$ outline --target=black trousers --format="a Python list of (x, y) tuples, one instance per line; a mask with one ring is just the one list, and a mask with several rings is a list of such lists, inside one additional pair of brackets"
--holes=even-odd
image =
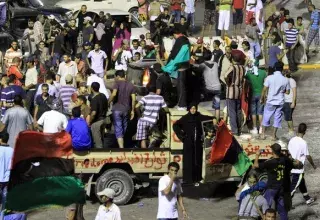
[(185, 70), (181, 71), (178, 71), (177, 85), (178, 95), (178, 107), (187, 107), (187, 91), (186, 87), (187, 75), (187, 71)]
[[(299, 188), (300, 192), (302, 193), (305, 200), (309, 200), (310, 198), (310, 196), (308, 194), (306, 185), (304, 177), (304, 174), (292, 174), (291, 189), (291, 195), (293, 198), (296, 189)], [(300, 177), (301, 179), (299, 182)]]

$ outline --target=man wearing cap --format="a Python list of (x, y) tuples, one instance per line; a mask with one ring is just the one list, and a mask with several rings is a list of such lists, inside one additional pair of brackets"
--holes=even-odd
[(94, 27), (92, 25), (92, 18), (88, 16), (86, 16), (83, 23), (84, 25), (82, 33), (83, 37), (83, 42), (91, 42), (93, 41), (94, 33)]
[(114, 190), (110, 188), (107, 188), (102, 191), (97, 193), (97, 194), (100, 198), (100, 200), (103, 204), (99, 206), (99, 207), (95, 220), (121, 220), (121, 213), (119, 208), (115, 203), (114, 205), (113, 200), (115, 196), (115, 192)]
[[(105, 73), (107, 72), (108, 62), (107, 56), (105, 52), (100, 49), (100, 47), (99, 43), (95, 43), (94, 48), (94, 50), (90, 51), (87, 57), (87, 59), (90, 59), (91, 61), (91, 69), (94, 70), (97, 75), (101, 78), (103, 78)], [(104, 61), (105, 63), (105, 69), (104, 66)]]
[(68, 108), (71, 102), (71, 96), (76, 92), (76, 88), (73, 85), (73, 78), (75, 78), (71, 75), (69, 74), (65, 76), (66, 85), (61, 86), (60, 90), (59, 91), (59, 97), (62, 101), (64, 110), (66, 112), (68, 112)]
[(56, 80), (59, 82), (61, 86), (66, 85), (66, 77), (69, 73), (74, 79), (73, 84), (76, 88), (76, 83), (75, 78), (78, 72), (77, 65), (74, 61), (71, 60), (71, 58), (70, 54), (65, 54), (63, 57), (64, 61), (60, 63), (58, 71), (56, 76)]
[[(60, 132), (66, 129), (68, 122), (68, 121), (65, 115), (59, 112), (60, 110), (61, 112), (62, 104), (59, 98), (53, 99), (48, 102), (48, 105), (51, 110), (52, 111), (48, 111), (44, 112), (37, 122), (36, 127), (37, 128), (45, 133), (55, 133)], [(40, 128), (39, 126), (40, 125), (44, 128)]]

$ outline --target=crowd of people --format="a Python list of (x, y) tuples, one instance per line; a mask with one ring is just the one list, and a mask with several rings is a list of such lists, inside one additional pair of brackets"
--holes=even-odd
[[(156, 126), (162, 111), (175, 107), (190, 112), (174, 125), (174, 130), (191, 152), (192, 147), (189, 143), (201, 142), (201, 128), (197, 129), (200, 116), (197, 112), (197, 105), (204, 100), (212, 99), (213, 114), (217, 120), (221, 119), (221, 100), (225, 94), (226, 103), (224, 119), (228, 124), (233, 135), (238, 136), (243, 132), (241, 109), (245, 102), (248, 108), (246, 121), (251, 121), (250, 132), (255, 135), (259, 134), (261, 139), (266, 139), (265, 131), (274, 116), (272, 141), (277, 141), (277, 131), (281, 126), (283, 113), (289, 129), (289, 137), (295, 136), (292, 116), (297, 100), (296, 82), (290, 75), (298, 70), (297, 64), (305, 62), (310, 55), (309, 48), (314, 40), (317, 47), (314, 52), (318, 53), (320, 14), (313, 4), (308, 3), (308, 10), (311, 14), (308, 27), (304, 27), (302, 17), (294, 18), (290, 17), (290, 11), (284, 8), (278, 9), (272, 0), (205, 0), (205, 14), (202, 29), (202, 37), (208, 27), (211, 36), (215, 27), (216, 36), (221, 36), (220, 40), (214, 40), (211, 45), (205, 44), (201, 38), (193, 45), (187, 37), (195, 34), (195, 18), (196, 2), (192, 0), (155, 0), (151, 2), (144, 0), (139, 0), (139, 20), (150, 24), (150, 32), (137, 39), (131, 39), (131, 14), (126, 21), (113, 20), (111, 15), (100, 12), (98, 17), (90, 18), (86, 4), (62, 27), (54, 20), (54, 16), (39, 15), (36, 21), (30, 20), (22, 38), (23, 48), (19, 48), (18, 41), (13, 41), (10, 47), (3, 56), (1, 87), (1, 118), (0, 131), (8, 134), (0, 138), (2, 144), (14, 148), (17, 135), (23, 130), (35, 130), (47, 133), (56, 133), (64, 130), (71, 134), (74, 149), (79, 151), (94, 148), (107, 148), (112, 146), (103, 138), (110, 133), (114, 134), (119, 148), (134, 147), (148, 148), (150, 130)], [(283, 193), (284, 185), (290, 183), (289, 199), (299, 187), (308, 205), (314, 201), (308, 194), (303, 177), (305, 157), (315, 167), (305, 142), (302, 138), (306, 131), (306, 125), (300, 124), (298, 131), (298, 136), (290, 140), (288, 149), (294, 160), (286, 156), (289, 152), (278, 144), (272, 145), (273, 159), (259, 165), (259, 151), (253, 167), (268, 170), (268, 185), (256, 189), (257, 179), (256, 174), (251, 174), (239, 197), (239, 217), (275, 219), (276, 213), (272, 208), (272, 201), (276, 200), (276, 208), (283, 220), (287, 219), (288, 205)], [(161, 178), (159, 185), (159, 204), (158, 219), (177, 219), (176, 201), (182, 206), (183, 214), (187, 215), (180, 195), (182, 191), (175, 176), (179, 168), (179, 164), (169, 164), (169, 174)], [(194, 162), (195, 153), (184, 154), (184, 181), (197, 182), (201, 181), (201, 174), (193, 162), (188, 164), (187, 157)], [(99, 194), (108, 205), (107, 209), (116, 212), (114, 219), (120, 219), (120, 211), (112, 202), (115, 193), (108, 189)], [(231, 12), (233, 16), (233, 35), (243, 35), (244, 39), (241, 43), (243, 50), (239, 49), (238, 41), (233, 40), (228, 44), (225, 39), (230, 35)], [(168, 58), (163, 41), (165, 37), (174, 38), (174, 44)], [(106, 206), (101, 206), (96, 219), (105, 219)], [(141, 64), (143, 59), (153, 59), (155, 64), (146, 68)], [(285, 71), (282, 60), (286, 55), (290, 69)], [(151, 73), (147, 83), (143, 81), (146, 69)], [(176, 58), (184, 59), (175, 66), (169, 66)], [(141, 94), (138, 88), (144, 85), (148, 93)], [(189, 52), (182, 58), (180, 51), (184, 49)], [(192, 133), (195, 126), (198, 133), (192, 137)], [(264, 67), (258, 63), (262, 58), (265, 62)], [(292, 183), (289, 178), (290, 172), (294, 173)], [(168, 202), (168, 196), (177, 198)], [(27, 57), (22, 55), (22, 50), (28, 53)], [(172, 212), (163, 211), (167, 206)], [(264, 198), (260, 192), (266, 189)], [(134, 136), (138, 144), (132, 141)], [(0, 182), (8, 182), (7, 178)], [(113, 74), (115, 80), (110, 80)]]

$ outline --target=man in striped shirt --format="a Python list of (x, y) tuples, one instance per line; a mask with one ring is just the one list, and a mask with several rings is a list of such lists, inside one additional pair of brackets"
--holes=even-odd
[(299, 32), (294, 26), (294, 20), (292, 19), (290, 19), (287, 21), (288, 25), (288, 29), (285, 30), (284, 40), (285, 44), (285, 48), (288, 49), (287, 56), (288, 61), (289, 65), (289, 68), (291, 72), (296, 72), (298, 69), (297, 65), (295, 62), (294, 56), (295, 52), (295, 49), (298, 42), (298, 36)]
[(150, 130), (157, 122), (159, 114), (161, 108), (167, 108), (167, 106), (162, 96), (156, 94), (156, 88), (151, 86), (147, 86), (148, 88), (149, 94), (143, 97), (138, 103), (135, 107), (135, 108), (139, 108), (143, 105), (144, 111), (142, 116), (138, 121), (136, 139), (141, 141), (141, 148), (147, 148), (147, 144), (148, 134)]
[(309, 29), (308, 37), (306, 42), (307, 44), (306, 50), (307, 54), (309, 52), (309, 48), (313, 40), (315, 41), (316, 49), (316, 51), (318, 51), (320, 42), (319, 41), (319, 29), (320, 15), (318, 10), (314, 8), (316, 7), (312, 4), (308, 6), (308, 10), (311, 14), (311, 20), (307, 29)]
[(71, 96), (76, 92), (76, 88), (73, 85), (73, 76), (69, 74), (65, 77), (66, 85), (61, 87), (59, 93), (59, 97), (62, 101), (64, 110), (66, 112), (68, 112), (68, 108), (71, 102)]
[(18, 43), (15, 39), (13, 42), (12, 40), (11, 46), (6, 52), (4, 58), (4, 63), (7, 69), (8, 68), (13, 64), (13, 60), (16, 56), (17, 57), (21, 59), (22, 59), (22, 53), (20, 49), (18, 49)]

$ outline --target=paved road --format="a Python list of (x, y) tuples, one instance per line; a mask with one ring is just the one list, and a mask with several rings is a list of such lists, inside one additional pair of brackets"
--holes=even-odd
[[(294, 115), (295, 126), (304, 121), (308, 126), (308, 130), (305, 138), (309, 142), (310, 153), (314, 156), (315, 162), (319, 167), (320, 163), (320, 156), (318, 146), (320, 142), (320, 137), (319, 133), (320, 129), (320, 100), (319, 91), (320, 79), (317, 70), (308, 72), (300, 72), (295, 75), (298, 85), (298, 103)], [(208, 201), (200, 201), (198, 197), (186, 198), (185, 200), (187, 211), (189, 209), (190, 219), (195, 220), (201, 220), (216, 219), (218, 220), (231, 219), (231, 217), (236, 215), (237, 203), (232, 195), (234, 191), (234, 186), (230, 184), (220, 186), (216, 192), (221, 192)], [(157, 210), (157, 197), (149, 196), (145, 193), (140, 193), (136, 200), (131, 204), (121, 207), (123, 220), (146, 220), (155, 219)], [(296, 208), (290, 212), (290, 219), (295, 220), (306, 219), (310, 220), (315, 219), (320, 219), (320, 206), (318, 203), (310, 207), (305, 205), (301, 194), (297, 194), (294, 199), (294, 205)], [(54, 208), (53, 209), (43, 210), (36, 212), (30, 213), (28, 219), (33, 220), (49, 220), (64, 219), (64, 209)], [(320, 173), (311, 169), (307, 164), (307, 171), (306, 180), (308, 185), (309, 191), (312, 196), (319, 197), (320, 193), (319, 183), (320, 177)], [(303, 14), (307, 18), (308, 14), (303, 12), (307, 10), (296, 0), (276, 0), (276, 2), (290, 9), (293, 17)], [(84, 209), (85, 219), (93, 219), (97, 211), (99, 204), (88, 201)], [(216, 186), (211, 186), (211, 188), (204, 187), (196, 189), (192, 188), (184, 190), (189, 194), (196, 192), (202, 197), (209, 197), (213, 195), (213, 190)], [(203, 6), (200, 2), (197, 6), (196, 24), (200, 25), (203, 19)], [(283, 134), (287, 127), (284, 123), (281, 132)], [(48, 0), (44, 2), (49, 2), (54, 5), (54, 1)]]

